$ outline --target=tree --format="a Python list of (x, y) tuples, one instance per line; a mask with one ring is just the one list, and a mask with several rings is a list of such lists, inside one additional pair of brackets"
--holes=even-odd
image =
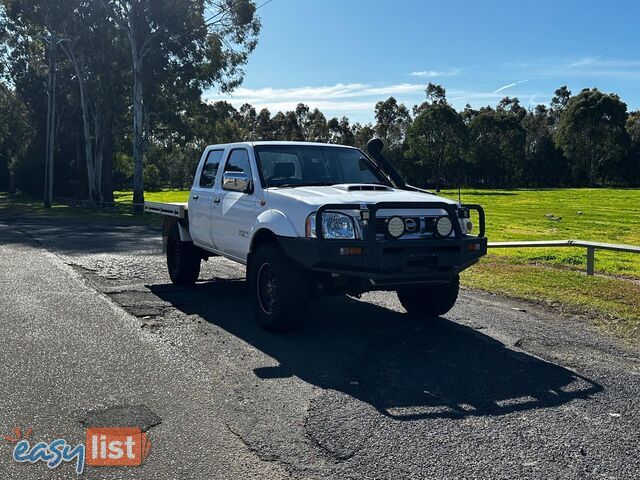
[[(183, 0), (101, 0), (108, 8), (112, 18), (125, 33), (130, 47), (133, 77), (133, 137), (134, 189), (133, 202), (141, 213), (144, 200), (143, 177), (144, 134), (149, 134), (150, 120), (149, 111), (145, 112), (145, 86), (150, 84), (149, 79), (153, 77), (156, 86), (181, 80), (180, 85), (197, 89), (218, 83), (224, 90), (231, 90), (242, 82), (242, 71), (240, 67), (246, 63), (249, 54), (256, 46), (260, 23), (255, 14), (256, 6), (252, 0), (222, 0), (214, 2)], [(205, 11), (210, 12), (210, 18), (205, 18)], [(153, 100), (146, 96), (146, 101), (151, 104)]]
[(305, 140), (312, 142), (329, 142), (329, 132), (326, 118), (322, 112), (316, 108), (308, 114), (306, 128), (306, 132), (304, 135)]
[(366, 146), (369, 140), (375, 137), (375, 132), (373, 127), (371, 124), (367, 124), (363, 125), (359, 123), (355, 123), (352, 127), (352, 131), (354, 136), (354, 145), (362, 150), (366, 150)]
[(629, 113), (626, 123), (626, 128), (630, 138), (630, 146), (624, 168), (627, 178), (627, 182), (623, 182), (624, 185), (630, 183), (636, 186), (640, 184), (640, 111), (635, 111)]
[(113, 151), (113, 127), (117, 112), (126, 101), (126, 93), (122, 87), (125, 82), (125, 75), (122, 70), (113, 66), (125, 64), (126, 52), (112, 23), (106, 18), (104, 6), (99, 2), (77, 2), (73, 0), (63, 0), (68, 18), (60, 27), (65, 41), (60, 44), (73, 69), (78, 85), (78, 95), (82, 120), (82, 128), (89, 199), (113, 201), (112, 179)]
[[(417, 164), (427, 168), (432, 172), (435, 183), (436, 191), (440, 190), (444, 167), (455, 166), (454, 170), (457, 174), (462, 151), (466, 142), (467, 132), (461, 117), (446, 101), (444, 88), (430, 83), (427, 92), (428, 100), (421, 105), (417, 110), (419, 112), (408, 129), (407, 142), (409, 149), (407, 153)], [(424, 185), (428, 179), (423, 176), (419, 179)], [(430, 94), (430, 90), (435, 92)]]
[(571, 162), (574, 181), (582, 185), (595, 185), (598, 178), (603, 183), (610, 179), (613, 172), (626, 155), (630, 140), (625, 126), (626, 118), (626, 105), (615, 94), (605, 94), (595, 88), (583, 90), (568, 101), (560, 116), (555, 138), (558, 145)]
[(389, 150), (395, 152), (400, 150), (405, 140), (408, 127), (411, 120), (408, 110), (404, 104), (399, 104), (393, 96), (386, 100), (376, 103), (374, 111), (376, 122), (374, 128), (376, 135), (385, 142), (385, 147)]
[(255, 138), (258, 140), (272, 140), (274, 135), (273, 134), (273, 128), (271, 122), (270, 113), (267, 108), (263, 108), (259, 113), (256, 118), (255, 123)]
[(355, 137), (349, 122), (348, 118), (343, 116), (339, 121), (338, 118), (334, 117), (328, 121), (327, 125), (329, 130), (329, 136), (330, 134), (329, 142), (344, 145), (355, 146)]
[(26, 107), (15, 91), (10, 90), (4, 83), (0, 82), (0, 190), (8, 190), (13, 194), (16, 185), (15, 170), (17, 160), (27, 150), (33, 135)]
[(393, 96), (386, 100), (378, 102), (375, 106), (374, 112), (376, 121), (374, 127), (375, 135), (383, 140), (384, 144), (384, 152), (388, 159), (402, 171), (407, 174), (408, 170), (404, 164), (405, 160), (404, 154), (407, 131), (411, 122), (411, 118), (408, 110), (404, 104), (399, 104)]
[(516, 97), (509, 97), (507, 96), (500, 100), (496, 108), (497, 112), (503, 112), (513, 116), (521, 123), (527, 113), (527, 110), (521, 106), (519, 99)]
[(555, 145), (551, 128), (554, 121), (550, 109), (543, 105), (537, 105), (533, 111), (527, 112), (521, 123), (526, 133), (525, 154), (523, 170), (523, 179), (524, 185), (534, 187), (559, 186), (568, 183), (568, 171), (566, 161), (562, 153)]
[(510, 188), (520, 183), (522, 176), (522, 160), (524, 156), (526, 135), (524, 130), (514, 115), (490, 109), (484, 109), (469, 122), (469, 159), (472, 169), (472, 176), (477, 186)]
[(419, 114), (422, 110), (432, 104), (447, 103), (446, 98), (446, 91), (444, 87), (438, 84), (430, 83), (426, 86), (425, 92), (427, 100), (421, 104), (413, 107), (413, 115), (415, 116)]
[(555, 125), (559, 121), (560, 115), (567, 105), (571, 97), (571, 92), (565, 85), (555, 90), (554, 95), (551, 101), (551, 111), (550, 111), (553, 122)]

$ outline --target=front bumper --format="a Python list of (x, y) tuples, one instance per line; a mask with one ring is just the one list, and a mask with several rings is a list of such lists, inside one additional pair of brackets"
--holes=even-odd
[[(280, 237), (279, 242), (289, 257), (306, 268), (311, 270), (367, 279), (374, 285), (381, 286), (406, 283), (438, 283), (450, 281), (454, 276), (475, 263), (487, 252), (487, 238), (470, 236), (459, 239), (433, 239), (396, 241), (392, 240), (379, 240), (375, 241), (357, 240), (343, 241), (339, 240), (323, 241), (316, 239)], [(341, 248), (358, 247), (362, 249), (362, 255), (347, 256), (341, 254)]]
[[(365, 281), (374, 289), (383, 289), (388, 286), (412, 283), (443, 283), (451, 281), (457, 274), (477, 262), (487, 251), (484, 211), (479, 205), (468, 205), (458, 206), (440, 202), (380, 202), (372, 204), (325, 204), (317, 210), (315, 218), (317, 238), (300, 238), (280, 237), (280, 242), (285, 252), (295, 261), (309, 270), (358, 278)], [(451, 219), (455, 234), (447, 238), (391, 239), (378, 237), (376, 230), (376, 218), (379, 210), (400, 209), (408, 213), (417, 209), (443, 209)], [(325, 211), (359, 211), (364, 225), (362, 239), (346, 240), (325, 239), (322, 235), (321, 217)], [(479, 236), (463, 235), (457, 216), (463, 210), (476, 210), (479, 215)], [(347, 248), (361, 248), (360, 255), (343, 255), (340, 250)]]

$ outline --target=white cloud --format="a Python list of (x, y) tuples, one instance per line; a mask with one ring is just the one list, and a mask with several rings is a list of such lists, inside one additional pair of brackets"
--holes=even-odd
[(444, 71), (432, 70), (415, 71), (410, 73), (413, 76), (427, 78), (444, 77), (451, 76), (455, 76), (462, 72), (461, 70), (456, 68), (452, 68)]
[(261, 88), (255, 89), (243, 87), (238, 88), (231, 94), (215, 94), (206, 96), (208, 100), (226, 100), (233, 103), (243, 99), (250, 103), (255, 102), (260, 102), (264, 103), (282, 101), (308, 102), (314, 100), (320, 100), (350, 98), (390, 95), (396, 95), (421, 92), (425, 89), (424, 85), (405, 83), (382, 86), (374, 86), (366, 84), (356, 83), (343, 84), (339, 83), (331, 86), (310, 86), (287, 88)]
[(531, 79), (553, 79), (565, 84), (573, 79), (606, 78), (625, 78), (636, 79), (640, 78), (640, 59), (634, 59), (606, 58), (602, 56), (586, 56), (582, 57), (557, 57), (541, 58), (518, 62), (503, 63), (497, 66), (509, 72), (518, 71), (519, 75), (526, 76)]
[(493, 91), (494, 95), (505, 90), (513, 87), (527, 82), (527, 80), (520, 80), (522, 81), (518, 81), (504, 85)]
[(574, 68), (592, 64), (596, 62), (597, 62), (600, 57), (586, 57), (581, 59), (574, 61), (567, 65), (567, 68)]

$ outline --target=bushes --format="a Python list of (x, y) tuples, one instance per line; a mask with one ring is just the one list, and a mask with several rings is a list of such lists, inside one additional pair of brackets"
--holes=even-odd
[(161, 190), (162, 186), (160, 171), (157, 166), (150, 164), (144, 167), (143, 174), (143, 180), (144, 186), (147, 191), (157, 191)]

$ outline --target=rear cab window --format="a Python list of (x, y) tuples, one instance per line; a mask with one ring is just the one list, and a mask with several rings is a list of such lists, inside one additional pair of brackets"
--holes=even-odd
[(218, 169), (224, 154), (224, 150), (211, 150), (208, 154), (202, 169), (199, 181), (199, 187), (204, 188), (212, 188), (214, 185)]

